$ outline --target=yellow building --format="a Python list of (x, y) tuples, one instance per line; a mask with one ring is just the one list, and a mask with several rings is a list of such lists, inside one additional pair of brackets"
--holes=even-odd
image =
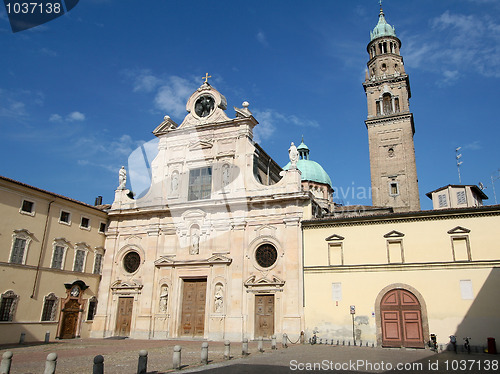
[(0, 176), (0, 291), (1, 295), (0, 310), (0, 344), (20, 342), (20, 338), (26, 341), (40, 341), (45, 339), (46, 333), (50, 332), (50, 338), (59, 338), (88, 337), (90, 328), (97, 305), (97, 293), (104, 250), (105, 233), (107, 222), (107, 213), (102, 210), (103, 206), (96, 207), (7, 178)]
[[(500, 301), (498, 297), (498, 286), (500, 282), (500, 233), (498, 229), (500, 222), (500, 206), (493, 206), (387, 214), (372, 216), (322, 219), (303, 221), (304, 257), (305, 318), (308, 331), (319, 330), (318, 337), (344, 341), (369, 342), (388, 347), (423, 347), (429, 339), (429, 334), (437, 334), (439, 342), (447, 344), (449, 335), (456, 335), (460, 340), (467, 336), (472, 338), (472, 344), (485, 345), (488, 337), (500, 337)], [(350, 314), (352, 305), (356, 314)]]

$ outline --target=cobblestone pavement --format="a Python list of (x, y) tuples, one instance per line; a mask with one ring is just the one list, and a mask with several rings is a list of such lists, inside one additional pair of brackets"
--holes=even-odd
[(308, 373), (315, 372), (356, 373), (374, 372), (379, 373), (394, 372), (421, 373), (499, 373), (500, 355), (474, 354), (455, 354), (451, 352), (436, 354), (428, 350), (395, 349), (318, 345), (295, 345), (283, 350), (279, 344), (277, 351), (270, 350), (270, 342), (264, 342), (265, 353), (258, 353), (256, 342), (249, 342), (249, 357), (241, 357), (241, 343), (231, 343), (231, 354), (233, 358), (229, 361), (224, 361), (223, 356), (224, 346), (223, 342), (209, 342), (209, 365), (200, 365), (201, 347), (202, 341), (182, 340), (174, 340), (90, 339), (59, 340), (48, 344), (5, 346), (0, 347), (0, 354), (10, 350), (14, 354), (10, 374), (36, 374), (43, 373), (46, 358), (49, 353), (56, 352), (58, 356), (56, 373), (92, 374), (93, 358), (100, 354), (104, 356), (104, 374), (114, 374), (137, 373), (138, 352), (143, 349), (148, 350), (148, 374), (172, 372), (173, 347), (179, 344), (182, 348), (182, 373), (195, 372), (224, 374), (229, 373), (245, 374), (250, 373), (266, 374), (271, 373)]

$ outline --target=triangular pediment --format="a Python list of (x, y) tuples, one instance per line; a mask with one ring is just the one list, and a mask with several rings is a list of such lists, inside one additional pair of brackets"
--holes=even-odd
[(133, 289), (138, 290), (142, 289), (143, 286), (140, 281), (133, 279), (134, 280), (129, 280), (125, 281), (119, 280), (115, 281), (111, 286), (111, 289), (116, 290), (128, 290)]
[(232, 261), (232, 259), (222, 255), (214, 255), (206, 260), (208, 261), (206, 262), (213, 263), (223, 263), (230, 264)]
[(283, 287), (285, 283), (286, 282), (276, 276), (272, 276), (271, 279), (270, 279), (266, 277), (258, 278), (254, 275), (253, 275), (246, 280), (244, 284), (246, 288), (252, 287), (250, 288), (259, 287)]
[(470, 233), (470, 229), (465, 228), (461, 226), (458, 226), (452, 229), (447, 232), (449, 234), (463, 234)]
[(342, 236), (335, 234), (331, 235), (329, 237), (325, 238), (325, 241), (332, 241), (338, 240), (342, 240), (346, 239)]
[(165, 116), (163, 121), (152, 133), (156, 136), (160, 136), (165, 134), (171, 131), (176, 129), (178, 126), (178, 124), (172, 120), (169, 116)]
[(173, 265), (175, 261), (174, 260), (172, 257), (164, 256), (162, 256), (154, 262), (155, 266), (162, 266), (169, 265)]
[(191, 142), (189, 145), (189, 149), (190, 151), (197, 150), (211, 149), (213, 146), (213, 140), (196, 140), (198, 141)]
[(397, 238), (404, 237), (404, 234), (398, 231), (394, 230), (393, 230), (388, 233), (384, 235), (384, 238)]

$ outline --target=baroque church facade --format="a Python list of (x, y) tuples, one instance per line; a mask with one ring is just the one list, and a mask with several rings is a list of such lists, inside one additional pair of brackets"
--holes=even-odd
[(254, 127), (258, 124), (245, 102), (242, 108), (235, 108), (236, 118), (226, 116), (226, 98), (206, 81), (189, 99), (186, 106), (187, 114), (180, 126), (168, 117), (152, 132), (159, 138), (158, 154), (151, 165), (152, 181), (148, 194), (138, 199), (132, 199), (123, 179), (110, 210), (102, 279), (99, 290), (101, 300), (94, 320), (92, 337), (127, 336), (138, 338), (164, 338), (195, 337), (218, 340), (266, 337), (285, 331), (296, 337), (305, 329), (302, 299), (302, 243), (300, 222), (319, 210), (318, 206), (301, 187), (301, 173), (297, 167), (299, 152), (293, 144), (290, 148), (291, 167), (285, 172), (252, 140)]

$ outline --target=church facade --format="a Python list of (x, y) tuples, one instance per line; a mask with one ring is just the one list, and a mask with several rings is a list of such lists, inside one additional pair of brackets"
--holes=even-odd
[(150, 190), (142, 198), (132, 199), (123, 174), (110, 211), (102, 278), (99, 289), (100, 301), (92, 330), (92, 337), (125, 336), (156, 339), (173, 338), (197, 338), (240, 341), (244, 338), (252, 339), (286, 332), (295, 339), (304, 328), (302, 274), (302, 243), (301, 220), (312, 218), (313, 211), (318, 210), (309, 194), (301, 189), (301, 172), (296, 168), (299, 153), (293, 143), (289, 151), (292, 166), (285, 172), (253, 141), (253, 129), (258, 123), (244, 102), (242, 108), (235, 108), (236, 117), (231, 119), (226, 115), (227, 104), (225, 98), (206, 81), (189, 99), (186, 106), (188, 114), (179, 126), (168, 117), (152, 132), (159, 138), (158, 154), (151, 165), (152, 179)]

